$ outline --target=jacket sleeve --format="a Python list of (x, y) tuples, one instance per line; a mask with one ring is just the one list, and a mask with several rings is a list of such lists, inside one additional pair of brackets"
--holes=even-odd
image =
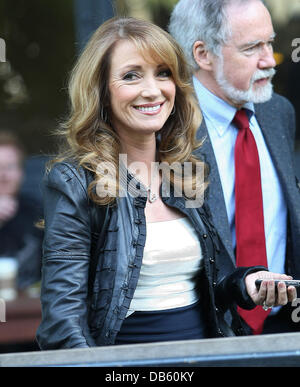
[(41, 291), (42, 319), (36, 335), (37, 341), (41, 349), (53, 349), (83, 347), (88, 347), (94, 345), (93, 341), (89, 333), (87, 322), (87, 299), (91, 236), (91, 228), (87, 193), (81, 181), (74, 171), (65, 164), (55, 164), (44, 180), (44, 207), (45, 229), (43, 248), (42, 279)]
[(227, 310), (233, 302), (242, 308), (249, 310), (254, 308), (256, 305), (248, 294), (247, 292), (245, 280), (246, 276), (254, 272), (263, 270), (267, 271), (267, 268), (263, 266), (254, 266), (252, 267), (241, 267), (235, 268), (232, 273), (224, 277), (218, 282), (215, 294), (216, 296), (216, 304), (220, 309)]

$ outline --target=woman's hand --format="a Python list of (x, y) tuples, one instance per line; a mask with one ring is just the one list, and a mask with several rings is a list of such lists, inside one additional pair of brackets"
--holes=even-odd
[[(263, 305), (266, 307), (271, 307), (280, 305), (284, 305), (294, 300), (297, 296), (296, 288), (293, 286), (286, 287), (285, 283), (281, 282), (278, 285), (278, 292), (275, 291), (275, 285), (274, 280), (291, 280), (293, 277), (283, 274), (279, 274), (266, 271), (260, 271), (247, 275), (245, 279), (247, 291), (249, 295), (252, 299), (255, 304), (259, 305)], [(259, 289), (259, 291), (256, 286), (254, 282), (258, 279), (263, 280)]]

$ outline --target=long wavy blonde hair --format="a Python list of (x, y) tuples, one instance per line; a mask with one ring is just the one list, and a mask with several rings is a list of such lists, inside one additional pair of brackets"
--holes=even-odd
[[(119, 167), (120, 141), (116, 132), (111, 124), (110, 95), (108, 86), (111, 54), (117, 42), (121, 40), (127, 40), (134, 43), (139, 52), (145, 56), (160, 60), (167, 65), (171, 72), (176, 86), (176, 94), (174, 106), (174, 114), (170, 115), (160, 132), (160, 139), (158, 149), (160, 161), (171, 164), (175, 162), (191, 162), (194, 167), (201, 162), (192, 154), (201, 144), (196, 141), (196, 132), (201, 122), (202, 118), (191, 84), (191, 76), (182, 51), (174, 39), (165, 31), (150, 22), (133, 18), (113, 18), (102, 24), (93, 34), (73, 69), (69, 81), (69, 93), (71, 105), (70, 117), (61, 125), (60, 133), (65, 137), (66, 145), (64, 149), (54, 161), (69, 159), (75, 160), (77, 164), (93, 172), (95, 177), (88, 190), (91, 198), (100, 205), (111, 203), (116, 199), (111, 194), (101, 198), (95, 191), (95, 187), (103, 176), (97, 170), (98, 164), (106, 161), (106, 165), (111, 165), (118, 174)], [(206, 182), (197, 182), (194, 174), (193, 186), (197, 188), (197, 194), (204, 193)], [(173, 185), (182, 183), (175, 181), (174, 177), (170, 176), (170, 180)], [(118, 189), (118, 175), (112, 185)]]

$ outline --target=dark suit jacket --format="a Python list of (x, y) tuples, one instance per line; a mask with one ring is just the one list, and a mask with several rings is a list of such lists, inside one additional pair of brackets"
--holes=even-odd
[[(296, 279), (300, 279), (300, 185), (294, 170), (294, 147), (295, 125), (295, 112), (290, 102), (285, 98), (274, 93), (272, 99), (265, 103), (255, 105), (255, 114), (263, 134), (281, 183), (285, 198), (288, 210), (288, 240), (287, 249), (286, 272), (291, 275)], [(235, 262), (234, 252), (232, 247), (231, 236), (220, 178), (214, 153), (204, 119), (197, 133), (197, 139), (206, 138), (203, 145), (198, 151), (201, 158), (208, 163), (210, 168), (209, 181), (209, 187), (207, 193), (207, 200), (212, 213), (214, 224), (234, 264)]]

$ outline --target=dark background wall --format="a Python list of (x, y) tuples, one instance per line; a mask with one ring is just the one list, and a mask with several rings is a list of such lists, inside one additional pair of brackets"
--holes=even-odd
[(0, 19), (0, 37), (6, 40), (6, 63), (0, 63), (0, 127), (16, 131), (22, 139), (27, 149), (29, 154), (47, 152), (51, 150), (54, 140), (50, 133), (60, 119), (66, 113), (66, 98), (65, 87), (66, 77), (73, 63), (75, 54), (74, 35), (73, 0), (1, 0)]

